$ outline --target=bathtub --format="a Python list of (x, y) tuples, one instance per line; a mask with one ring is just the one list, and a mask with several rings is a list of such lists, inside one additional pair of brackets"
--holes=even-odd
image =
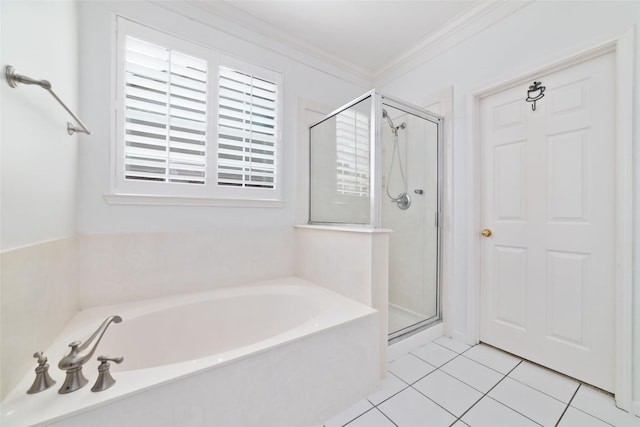
[[(377, 311), (299, 278), (292, 277), (198, 293), (88, 309), (78, 313), (44, 354), (49, 358), (51, 376), (58, 382), (52, 388), (34, 395), (25, 394), (35, 376), (31, 370), (2, 403), (2, 425), (119, 426), (317, 426), (333, 414), (369, 394), (378, 385), (380, 356)], [(84, 365), (83, 372), (90, 383), (78, 391), (63, 395), (57, 393), (65, 374), (57, 368), (57, 363), (68, 351), (67, 343), (86, 338), (111, 314), (121, 315), (123, 323), (110, 325), (90, 362)], [(98, 394), (89, 390), (97, 378), (98, 355), (124, 356), (124, 363), (110, 366), (116, 385)]]

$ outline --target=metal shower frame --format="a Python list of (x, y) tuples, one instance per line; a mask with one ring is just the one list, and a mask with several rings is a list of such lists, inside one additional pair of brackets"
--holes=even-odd
[[(417, 106), (398, 99), (381, 94), (374, 89), (333, 111), (316, 123), (309, 126), (308, 131), (310, 146), (311, 144), (311, 128), (333, 117), (339, 113), (371, 97), (370, 128), (370, 172), (370, 211), (368, 224), (356, 223), (342, 223), (311, 221), (311, 197), (309, 197), (309, 224), (337, 226), (360, 227), (375, 229), (382, 228), (382, 171), (382, 110), (384, 105), (394, 108), (424, 119), (437, 125), (437, 208), (434, 220), (437, 228), (437, 251), (436, 286), (436, 316), (389, 335), (389, 340), (392, 341), (400, 337), (409, 335), (441, 321), (442, 317), (442, 285), (441, 281), (442, 273), (442, 208), (444, 175), (443, 117)], [(312, 183), (309, 179), (309, 195), (311, 196)], [(311, 156), (309, 156), (309, 170), (311, 170)]]

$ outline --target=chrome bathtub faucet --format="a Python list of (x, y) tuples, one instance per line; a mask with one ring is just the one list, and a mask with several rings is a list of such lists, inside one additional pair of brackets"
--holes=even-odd
[(71, 350), (69, 354), (62, 358), (58, 364), (59, 369), (66, 371), (66, 377), (64, 382), (58, 393), (63, 394), (75, 391), (85, 386), (88, 382), (82, 372), (82, 368), (85, 363), (90, 360), (107, 328), (112, 323), (119, 323), (123, 320), (120, 316), (114, 315), (107, 318), (95, 332), (83, 343), (80, 341), (75, 341), (69, 344)]

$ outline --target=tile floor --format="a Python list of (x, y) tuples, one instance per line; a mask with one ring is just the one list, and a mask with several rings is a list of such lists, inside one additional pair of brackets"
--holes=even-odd
[(327, 421), (323, 427), (382, 427), (477, 426), (498, 427), (543, 426), (578, 427), (603, 426), (640, 427), (640, 418), (616, 408), (612, 397), (583, 384), (483, 344), (470, 347), (447, 338), (442, 337), (390, 363), (388, 375), (377, 392)]

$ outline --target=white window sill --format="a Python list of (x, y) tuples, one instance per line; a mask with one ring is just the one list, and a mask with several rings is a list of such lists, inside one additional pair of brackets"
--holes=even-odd
[(280, 208), (285, 206), (284, 200), (256, 199), (218, 199), (194, 197), (164, 196), (148, 195), (126, 194), (105, 194), (103, 197), (107, 204), (112, 205), (136, 205), (159, 206), (201, 206), (224, 207), (249, 207), (272, 208)]

